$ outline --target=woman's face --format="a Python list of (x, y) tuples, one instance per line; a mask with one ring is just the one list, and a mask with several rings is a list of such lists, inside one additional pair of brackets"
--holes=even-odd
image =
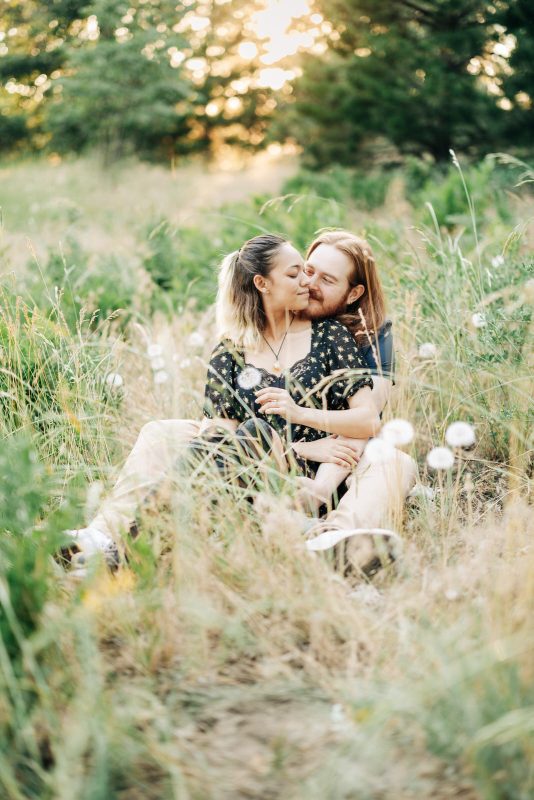
[(273, 265), (268, 275), (258, 287), (265, 305), (275, 311), (279, 310), (302, 311), (307, 307), (309, 300), (309, 279), (304, 270), (304, 260), (298, 251), (289, 243), (285, 243), (278, 250), (273, 260)]

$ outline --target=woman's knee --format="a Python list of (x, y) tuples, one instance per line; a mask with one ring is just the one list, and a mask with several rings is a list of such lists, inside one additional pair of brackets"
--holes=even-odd
[(142, 441), (148, 443), (153, 444), (159, 441), (164, 441), (168, 443), (172, 441), (178, 442), (186, 442), (193, 438), (198, 432), (199, 428), (199, 423), (193, 420), (166, 419), (164, 420), (153, 420), (143, 425), (139, 433), (138, 441)]

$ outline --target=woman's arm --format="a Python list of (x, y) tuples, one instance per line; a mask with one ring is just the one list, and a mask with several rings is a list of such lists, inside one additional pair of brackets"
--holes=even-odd
[(268, 388), (257, 391), (257, 398), (263, 413), (268, 414), (277, 414), (292, 423), (352, 438), (368, 438), (375, 435), (379, 432), (381, 423), (377, 409), (372, 397), (371, 387), (363, 387), (348, 399), (348, 409), (334, 411), (303, 407), (296, 404), (286, 389)]

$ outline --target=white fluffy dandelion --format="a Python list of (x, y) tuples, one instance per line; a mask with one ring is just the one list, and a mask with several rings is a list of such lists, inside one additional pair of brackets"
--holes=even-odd
[(163, 350), (160, 344), (150, 344), (147, 348), (147, 355), (150, 359), (159, 357), (163, 354)]
[(257, 386), (261, 382), (262, 378), (261, 372), (256, 368), (252, 366), (246, 366), (240, 373), (237, 378), (237, 382), (242, 389), (247, 390)]
[(469, 447), (475, 443), (476, 438), (473, 426), (465, 422), (458, 421), (451, 424), (447, 429), (445, 437), (447, 444), (451, 447), (460, 448), (465, 447)]
[(431, 359), (436, 357), (437, 353), (437, 349), (435, 345), (431, 342), (427, 342), (420, 345), (418, 350), (418, 354), (420, 358), (425, 359)]
[(454, 454), (448, 447), (434, 447), (427, 455), (427, 463), (430, 468), (437, 470), (447, 470), (451, 469), (454, 463)]
[(165, 368), (165, 359), (162, 357), (156, 357), (151, 359), (151, 364), (150, 362), (151, 369), (155, 372), (156, 372)]
[(475, 312), (471, 318), (472, 325), (476, 328), (480, 328), (484, 327), (487, 323), (486, 317), (484, 313), (480, 312)]
[(373, 438), (368, 443), (365, 449), (365, 454), (370, 463), (380, 463), (388, 461), (394, 458), (395, 454), (395, 447), (389, 442), (380, 438)]
[(195, 348), (201, 348), (204, 344), (204, 338), (198, 331), (194, 331), (196, 332), (191, 333), (187, 340), (188, 346)]
[(106, 377), (106, 383), (112, 390), (116, 390), (122, 387), (124, 382), (122, 377), (119, 373), (115, 373), (111, 372)]
[(409, 493), (407, 497), (419, 498), (423, 498), (432, 502), (435, 498), (435, 490), (431, 487), (420, 483), (416, 483), (416, 484)]
[(153, 377), (155, 385), (160, 385), (165, 383), (169, 380), (169, 376), (166, 371), (162, 369), (155, 372)]
[(408, 444), (414, 439), (414, 429), (412, 425), (409, 421), (399, 418), (388, 421), (383, 427), (381, 433), (381, 438), (385, 441), (397, 447)]

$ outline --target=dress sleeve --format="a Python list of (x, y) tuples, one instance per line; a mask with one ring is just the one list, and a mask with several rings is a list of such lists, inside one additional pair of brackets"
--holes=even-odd
[(217, 345), (213, 351), (209, 364), (205, 389), (204, 404), (203, 412), (205, 417), (212, 419), (217, 417), (235, 420), (242, 422), (245, 418), (245, 410), (239, 398), (235, 384), (236, 366), (235, 360), (228, 343), (223, 341)]
[(346, 407), (348, 399), (365, 386), (372, 388), (373, 384), (369, 369), (353, 336), (344, 325), (334, 320), (327, 320), (324, 342), (327, 351), (330, 374), (328, 397), (328, 409), (340, 409)]
[(373, 339), (373, 344), (368, 343), (362, 346), (361, 351), (364, 358), (370, 369), (372, 374), (393, 379), (395, 367), (392, 328), (392, 324), (391, 320), (387, 320), (378, 332), (377, 337)]

